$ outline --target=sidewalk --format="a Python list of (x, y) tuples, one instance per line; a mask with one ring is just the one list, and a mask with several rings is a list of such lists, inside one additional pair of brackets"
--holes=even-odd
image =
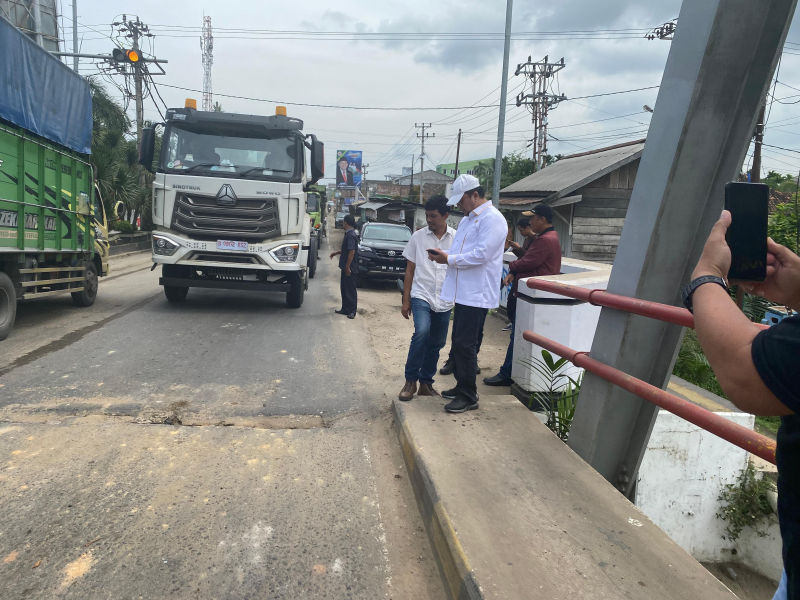
[(444, 400), (417, 399), (407, 403), (394, 400), (395, 424), (420, 510), (450, 594), (453, 599), (501, 598), (516, 599), (686, 599), (734, 599), (732, 593), (575, 454), (512, 396), (483, 396), (480, 410), (463, 415), (449, 415), (442, 410)]

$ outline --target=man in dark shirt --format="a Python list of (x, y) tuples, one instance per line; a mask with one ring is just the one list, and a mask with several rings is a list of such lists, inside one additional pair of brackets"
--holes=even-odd
[(509, 275), (505, 278), (503, 285), (513, 284), (508, 299), (508, 312), (511, 323), (511, 336), (505, 360), (496, 376), (483, 378), (484, 384), (491, 386), (510, 386), (513, 382), (511, 375), (513, 363), (513, 351), (515, 336), (516, 303), (518, 295), (518, 283), (521, 278), (545, 275), (556, 275), (560, 273), (561, 261), (561, 251), (559, 237), (553, 226), (553, 211), (551, 207), (539, 203), (531, 212), (522, 214), (529, 215), (529, 227), (536, 235), (527, 246), (523, 256), (509, 264)]
[(334, 312), (345, 315), (350, 319), (354, 319), (357, 311), (357, 296), (356, 275), (354, 266), (357, 262), (358, 248), (358, 235), (355, 228), (355, 220), (353, 215), (345, 215), (343, 222), (343, 227), (345, 231), (341, 250), (331, 253), (330, 259), (340, 255), (339, 264), (341, 271), (340, 288), (342, 300), (342, 308)]
[[(760, 329), (739, 310), (729, 295), (724, 282), (730, 268), (731, 254), (724, 236), (731, 222), (731, 214), (726, 210), (714, 227), (692, 276), (692, 281), (684, 290), (684, 302), (693, 310), (698, 340), (725, 394), (741, 410), (758, 415), (774, 415), (783, 417), (777, 438), (778, 498), (778, 514), (783, 544), (784, 579), (775, 597), (781, 599), (800, 600), (800, 413), (800, 316), (792, 316), (766, 330)], [(768, 243), (767, 278), (761, 283), (740, 283), (747, 291), (797, 311), (800, 307), (800, 257), (770, 239)]]

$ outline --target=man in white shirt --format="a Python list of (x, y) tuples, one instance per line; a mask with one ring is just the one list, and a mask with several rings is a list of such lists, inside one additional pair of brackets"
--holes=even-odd
[(447, 273), (440, 297), (443, 301), (454, 302), (453, 343), (455, 358), (456, 387), (441, 394), (452, 401), (444, 407), (449, 412), (460, 413), (478, 408), (478, 397), (476, 385), (477, 351), (478, 340), (488, 309), (498, 307), (502, 274), (502, 260), (508, 228), (505, 218), (487, 199), (478, 179), (470, 175), (460, 175), (453, 184), (452, 195), (448, 202), (449, 207), (458, 204), (465, 216), (460, 222), (449, 254), (441, 251), (429, 254), (430, 260), (447, 265)]
[(447, 219), (450, 213), (446, 197), (438, 195), (429, 199), (425, 205), (427, 228), (415, 231), (402, 254), (407, 260), (404, 282), (403, 302), (401, 312), (406, 319), (413, 313), (415, 331), (412, 337), (405, 368), (405, 384), (398, 398), (403, 401), (409, 401), (417, 391), (417, 382), (419, 382), (419, 396), (438, 396), (433, 386), (440, 351), (446, 342), (453, 302), (442, 301), (440, 297), (448, 266), (428, 260), (428, 249), (448, 251), (453, 242), (456, 231), (447, 225)]

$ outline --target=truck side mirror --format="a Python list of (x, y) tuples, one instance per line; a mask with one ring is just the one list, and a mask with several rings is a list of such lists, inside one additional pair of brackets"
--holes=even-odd
[(149, 127), (142, 130), (141, 145), (140, 145), (138, 162), (147, 170), (152, 173), (154, 172), (152, 166), (154, 156), (155, 144), (155, 127)]
[(317, 139), (315, 135), (310, 135), (311, 141), (311, 184), (315, 183), (324, 177), (324, 144)]

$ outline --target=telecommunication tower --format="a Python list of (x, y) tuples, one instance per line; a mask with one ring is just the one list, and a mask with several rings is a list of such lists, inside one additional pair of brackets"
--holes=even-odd
[(533, 149), (532, 158), (537, 170), (546, 167), (548, 111), (567, 98), (562, 94), (556, 94), (553, 90), (553, 79), (556, 74), (565, 67), (564, 58), (555, 63), (549, 63), (547, 55), (542, 61), (532, 62), (530, 55), (526, 63), (518, 64), (515, 75), (523, 75), (529, 79), (529, 85), (516, 97), (516, 106), (527, 105), (531, 111), (534, 130), (534, 136), (531, 142)]
[(212, 98), (212, 81), (211, 70), (213, 63), (213, 38), (211, 20), (211, 16), (203, 16), (203, 22), (201, 42), (202, 62), (204, 72), (202, 108), (203, 111), (213, 111)]

